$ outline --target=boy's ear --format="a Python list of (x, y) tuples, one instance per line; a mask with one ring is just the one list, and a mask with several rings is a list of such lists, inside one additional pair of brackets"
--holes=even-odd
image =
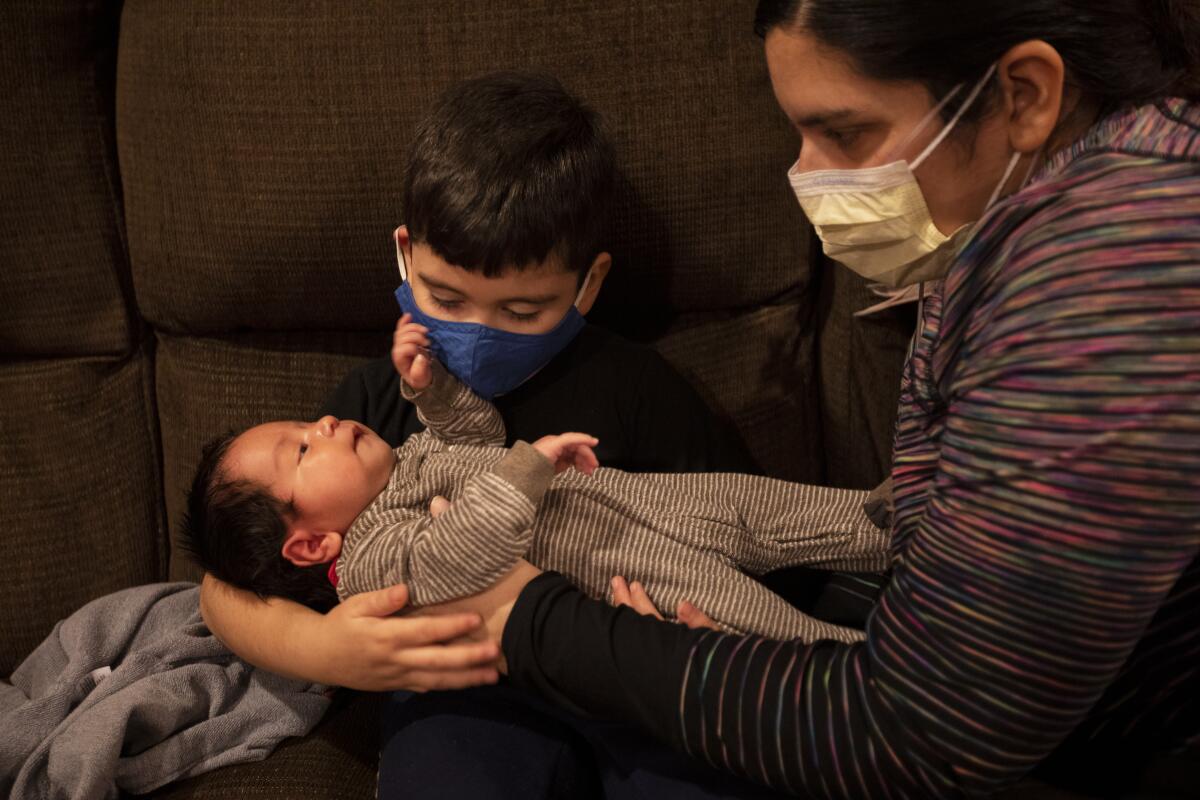
[(305, 567), (327, 563), (334, 560), (340, 553), (343, 538), (339, 533), (331, 531), (319, 531), (301, 528), (291, 528), (282, 548), (282, 556), (297, 567)]
[(591, 310), (598, 296), (600, 290), (611, 268), (612, 258), (608, 252), (601, 252), (593, 261), (580, 296), (577, 308), (580, 314), (585, 315)]

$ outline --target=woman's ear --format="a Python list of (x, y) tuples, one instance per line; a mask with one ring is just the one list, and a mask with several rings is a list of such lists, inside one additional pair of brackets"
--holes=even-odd
[(1041, 40), (1033, 40), (1016, 45), (1001, 58), (998, 67), (998, 75), (1003, 93), (1009, 141), (1014, 150), (1027, 154), (1037, 151), (1050, 140), (1064, 115), (1065, 67), (1061, 56), (1053, 46)]
[(332, 562), (340, 554), (342, 539), (340, 534), (330, 531), (318, 531), (301, 528), (292, 528), (285, 540), (282, 549), (282, 556), (297, 567), (305, 567)]
[(577, 307), (580, 314), (585, 315), (591, 310), (612, 264), (612, 256), (606, 252), (601, 252), (594, 260), (590, 268), (581, 291)]

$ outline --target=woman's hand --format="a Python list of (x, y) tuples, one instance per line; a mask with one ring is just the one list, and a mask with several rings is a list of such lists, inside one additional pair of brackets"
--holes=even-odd
[(499, 644), (487, 637), (479, 614), (471, 612), (431, 616), (412, 615), (393, 617), (408, 601), (407, 587), (400, 585), (351, 597), (324, 616), (321, 633), (333, 684), (370, 691), (410, 690), (417, 691), (452, 689), (494, 683), (498, 680), (497, 663), (499, 656)]
[[(641, 614), (652, 616), (662, 621), (663, 618), (640, 583), (636, 581), (628, 584), (622, 576), (615, 576), (611, 582), (614, 606), (627, 606)], [(684, 599), (677, 606), (676, 615), (677, 621), (693, 629), (702, 627), (717, 630), (718, 626), (711, 618)]]

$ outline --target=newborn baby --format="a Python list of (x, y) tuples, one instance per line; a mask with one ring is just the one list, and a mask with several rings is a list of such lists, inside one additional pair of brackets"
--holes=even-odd
[[(428, 355), (424, 328), (401, 320), (393, 353), (405, 398), (413, 402), (426, 429), (394, 450), (363, 424), (326, 417), (311, 423), (272, 421), (208, 447), (189, 496), (185, 543), (200, 565), (220, 579), (262, 594), (288, 597), (322, 610), (353, 594), (406, 582), (414, 605), (436, 604), (477, 593), (497, 582), (522, 557), (542, 569), (561, 572), (593, 597), (606, 598), (613, 574), (640, 582), (655, 605), (666, 613), (686, 597), (724, 629), (787, 639), (861, 640), (861, 632), (818, 621), (798, 611), (749, 576), (799, 564), (858, 571), (885, 569), (889, 536), (870, 522), (862, 508), (867, 492), (822, 488), (739, 474), (634, 474), (598, 467), (591, 448), (598, 442), (586, 434), (568, 433), (506, 448), (504, 424), (495, 408), (465, 387)], [(452, 500), (448, 510), (434, 517), (429, 506), (438, 495)]]

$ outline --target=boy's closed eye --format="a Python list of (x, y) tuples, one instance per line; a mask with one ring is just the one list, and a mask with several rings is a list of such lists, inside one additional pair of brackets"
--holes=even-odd
[(520, 322), (534, 322), (539, 316), (542, 309), (538, 308), (520, 309), (505, 307), (503, 310), (505, 314), (515, 321)]
[(446, 311), (454, 311), (459, 310), (462, 306), (464, 302), (460, 299), (449, 299), (440, 297), (436, 294), (430, 293), (430, 298), (434, 305), (439, 308)]

